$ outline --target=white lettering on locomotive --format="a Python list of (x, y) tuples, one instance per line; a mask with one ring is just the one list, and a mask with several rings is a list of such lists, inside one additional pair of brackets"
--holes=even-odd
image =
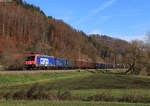
[(46, 58), (41, 58), (40, 60), (40, 64), (44, 64), (42, 65), (47, 64), (45, 65), (49, 64), (49, 60)]

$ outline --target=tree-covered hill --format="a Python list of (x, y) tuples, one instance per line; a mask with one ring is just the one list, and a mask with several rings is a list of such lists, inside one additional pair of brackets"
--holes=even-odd
[[(82, 31), (75, 29), (66, 23), (61, 20), (56, 19), (51, 16), (46, 16), (44, 12), (40, 8), (21, 0), (14, 0), (11, 2), (0, 2), (0, 65), (9, 66), (13, 66), (17, 67), (23, 64), (23, 56), (28, 53), (37, 53), (41, 54), (52, 55), (56, 57), (65, 58), (76, 60), (82, 60), (87, 61), (107, 63), (116, 64), (130, 64), (133, 68), (135, 71), (135, 66), (133, 63), (138, 61), (132, 61), (134, 60), (141, 56), (141, 54), (139, 54), (135, 57), (131, 44), (123, 40), (118, 39), (103, 35), (87, 35)], [(143, 49), (136, 48), (141, 51)], [(144, 51), (141, 53), (145, 52), (145, 48)], [(145, 56), (143, 59), (144, 60)]]
[(50, 16), (46, 16), (42, 10), (40, 10), (40, 8), (22, 1), (23, 0), (13, 0), (13, 2), (3, 3), (1, 1), (0, 8), (0, 60), (1, 64), (7, 64), (7, 65), (18, 62), (20, 63), (18, 59), (20, 57), (26, 53), (32, 53), (30, 52), (37, 53), (51, 55), (53, 55), (57, 57), (73, 59), (93, 61), (104, 61), (98, 56), (98, 52), (97, 50), (91, 42), (89, 42), (88, 36), (84, 33), (73, 28), (69, 25), (60, 20), (55, 19)]
[(131, 45), (130, 43), (124, 40), (119, 39), (117, 38), (113, 38), (106, 35), (100, 35), (96, 34), (98, 35), (92, 34), (94, 35), (90, 35), (90, 38), (95, 40), (93, 41), (96, 42), (98, 45), (96, 47), (98, 50), (101, 58), (102, 58), (107, 62), (115, 64), (124, 64), (124, 58), (123, 60), (125, 53), (126, 55)]

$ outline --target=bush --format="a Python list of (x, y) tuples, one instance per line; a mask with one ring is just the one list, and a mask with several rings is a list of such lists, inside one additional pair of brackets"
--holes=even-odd
[(13, 95), (13, 99), (18, 100), (23, 100), (27, 99), (27, 92), (24, 90), (20, 90), (22, 91), (15, 92)]
[(7, 100), (12, 99), (13, 99), (13, 93), (9, 92), (8, 92), (4, 94), (2, 94), (2, 97)]
[(119, 103), (120, 102), (124, 102), (137, 103), (137, 102), (144, 103), (150, 103), (150, 97), (147, 95), (142, 96), (138, 95), (127, 95), (125, 96), (124, 96), (120, 98), (118, 98)]
[(99, 94), (97, 95), (91, 96), (86, 99), (83, 100), (86, 101), (107, 101), (111, 102), (109, 101), (113, 102), (111, 101), (116, 102), (123, 102), (136, 103), (140, 102), (141, 103), (150, 103), (150, 96), (148, 95), (140, 96), (142, 95), (126, 95), (118, 97), (114, 97), (110, 95), (106, 94)]
[(57, 94), (57, 98), (60, 100), (72, 100), (73, 98), (70, 92), (71, 91), (63, 91), (59, 90)]
[(15, 93), (10, 92), (4, 93), (0, 93), (0, 99), (4, 99), (9, 100), (9, 99), (18, 100), (63, 100), (63, 101), (67, 100), (71, 100), (86, 101), (104, 101), (108, 102), (106, 101), (113, 102), (123, 102), (138, 103), (136, 102), (145, 103), (150, 103), (150, 96), (148, 95), (141, 95), (135, 94), (125, 95), (121, 95), (118, 97), (113, 96), (105, 92), (105, 93), (95, 95), (87, 97), (88, 98), (82, 97), (76, 97), (72, 96), (71, 92), (67, 90), (59, 90), (58, 92), (54, 92), (52, 93), (51, 91), (51, 93), (39, 86), (36, 86), (39, 84), (36, 84), (34, 85), (30, 88), (28, 90), (24, 90), (13, 92)]

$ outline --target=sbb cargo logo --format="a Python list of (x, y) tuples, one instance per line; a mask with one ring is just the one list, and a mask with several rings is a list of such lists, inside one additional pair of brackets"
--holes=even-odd
[(12, 2), (12, 0), (0, 0), (0, 2)]
[(45, 63), (46, 65), (49, 64), (49, 60), (46, 58), (41, 58), (40, 61), (40, 63), (44, 65)]

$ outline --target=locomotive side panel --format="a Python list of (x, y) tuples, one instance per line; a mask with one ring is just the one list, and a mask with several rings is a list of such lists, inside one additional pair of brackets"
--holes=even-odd
[(37, 59), (37, 64), (35, 64), (39, 67), (55, 67), (56, 65), (56, 59), (52, 57), (46, 56), (38, 56)]

